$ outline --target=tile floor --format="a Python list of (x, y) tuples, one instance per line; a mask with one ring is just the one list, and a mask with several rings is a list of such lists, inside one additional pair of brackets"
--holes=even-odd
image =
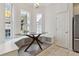
[(36, 56), (79, 56), (79, 53), (74, 52), (70, 50), (60, 47), (54, 44), (53, 45), (45, 50)]

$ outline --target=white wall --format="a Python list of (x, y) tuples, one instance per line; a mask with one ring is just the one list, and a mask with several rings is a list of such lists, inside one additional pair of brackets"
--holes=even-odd
[(4, 16), (3, 18), (4, 14), (4, 4), (0, 4), (0, 43), (3, 43), (4, 41), (4, 30), (5, 32), (4, 27)]
[(54, 5), (56, 4), (47, 4), (45, 10), (45, 32), (47, 32), (47, 35), (45, 36), (50, 37), (52, 38), (52, 42), (53, 42), (56, 34), (56, 13), (55, 6)]

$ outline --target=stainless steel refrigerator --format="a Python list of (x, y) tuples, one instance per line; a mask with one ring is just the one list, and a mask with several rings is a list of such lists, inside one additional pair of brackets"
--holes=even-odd
[(73, 28), (73, 50), (77, 52), (79, 52), (79, 15), (75, 15), (73, 18), (73, 26), (72, 24)]

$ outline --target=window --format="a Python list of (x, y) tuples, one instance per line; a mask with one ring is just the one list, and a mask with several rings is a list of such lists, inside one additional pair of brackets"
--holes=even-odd
[(5, 29), (5, 35), (8, 40), (11, 35), (10, 31), (11, 33), (10, 29)]
[(5, 37), (6, 39), (10, 39), (11, 37), (11, 23), (12, 11), (12, 5), (10, 3), (6, 3), (5, 6), (5, 16), (4, 14), (5, 18)]
[(25, 32), (29, 32), (30, 30), (30, 21), (29, 17), (30, 17), (28, 12), (26, 10), (22, 9), (21, 10), (21, 31), (25, 33)]
[(42, 14), (40, 13), (36, 15), (36, 21), (37, 29), (37, 33), (41, 33), (43, 31), (42, 28), (43, 30), (42, 25), (43, 27), (42, 21), (43, 23)]
[(13, 6), (9, 3), (6, 3), (5, 6), (5, 18), (7, 19), (11, 18), (11, 12), (12, 14), (11, 9), (12, 9), (11, 6)]

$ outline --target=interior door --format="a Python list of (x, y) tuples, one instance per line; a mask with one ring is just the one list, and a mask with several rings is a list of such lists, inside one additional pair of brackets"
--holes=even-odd
[(57, 45), (61, 46), (65, 48), (68, 48), (68, 13), (66, 12), (62, 12), (64, 13), (59, 13), (56, 18), (57, 18)]

